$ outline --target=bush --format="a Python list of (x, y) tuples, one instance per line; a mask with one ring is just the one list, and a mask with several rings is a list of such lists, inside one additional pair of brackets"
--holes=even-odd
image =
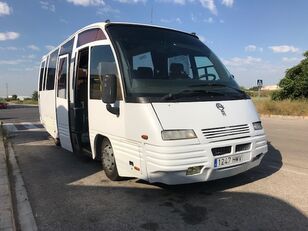
[(308, 99), (308, 52), (307, 50), (304, 54), (304, 59), (297, 65), (287, 70), (286, 73), (285, 77), (280, 81), (279, 85), (282, 89), (271, 97), (276, 100), (293, 99), (291, 100), (298, 99)]

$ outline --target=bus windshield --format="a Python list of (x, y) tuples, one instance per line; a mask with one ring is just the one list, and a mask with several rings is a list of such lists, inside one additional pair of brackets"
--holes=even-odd
[(232, 100), (245, 99), (249, 98), (239, 87), (225, 67), (211, 50), (200, 41), (196, 36), (173, 30), (146, 26), (115, 24), (110, 24), (107, 29), (119, 57), (120, 64), (125, 85), (126, 97), (127, 101), (145, 101), (156, 102), (175, 101), (179, 102), (184, 101), (201, 101)]

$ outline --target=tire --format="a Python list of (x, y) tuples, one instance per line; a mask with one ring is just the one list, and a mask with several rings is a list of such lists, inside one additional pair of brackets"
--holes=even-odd
[(111, 180), (113, 181), (117, 181), (121, 179), (121, 177), (119, 176), (114, 155), (113, 149), (109, 140), (105, 139), (102, 143), (101, 150), (101, 157), (103, 168), (107, 177)]
[(53, 139), (55, 145), (60, 147), (61, 146), (60, 139), (58, 138), (53, 138)]

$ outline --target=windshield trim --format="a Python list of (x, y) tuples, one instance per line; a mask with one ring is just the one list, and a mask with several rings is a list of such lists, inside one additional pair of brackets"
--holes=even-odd
[(161, 100), (161, 97), (143, 97), (127, 96), (125, 102), (128, 103), (144, 103), (142, 104), (149, 103), (180, 103), (207, 102), (213, 102), (230, 101), (247, 100), (251, 100), (251, 98), (249, 96), (241, 98), (236, 97), (230, 98), (232, 97), (217, 99), (219, 98), (210, 98), (204, 99), (196, 97), (189, 97), (171, 100)]

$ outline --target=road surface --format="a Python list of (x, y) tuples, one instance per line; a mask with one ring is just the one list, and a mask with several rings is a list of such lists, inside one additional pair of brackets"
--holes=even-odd
[(0, 112), (0, 120), (10, 124), (9, 128), (12, 132), (9, 135), (20, 166), (36, 221), (40, 230), (203, 230), (308, 230), (308, 120), (262, 119), (269, 139), (269, 151), (259, 167), (242, 174), (229, 178), (210, 182), (187, 185), (174, 186), (152, 185), (146, 182), (134, 179), (128, 179), (118, 182), (110, 182), (106, 177), (99, 162), (77, 156), (54, 145), (38, 121), (38, 111), (36, 107), (16, 107)]

